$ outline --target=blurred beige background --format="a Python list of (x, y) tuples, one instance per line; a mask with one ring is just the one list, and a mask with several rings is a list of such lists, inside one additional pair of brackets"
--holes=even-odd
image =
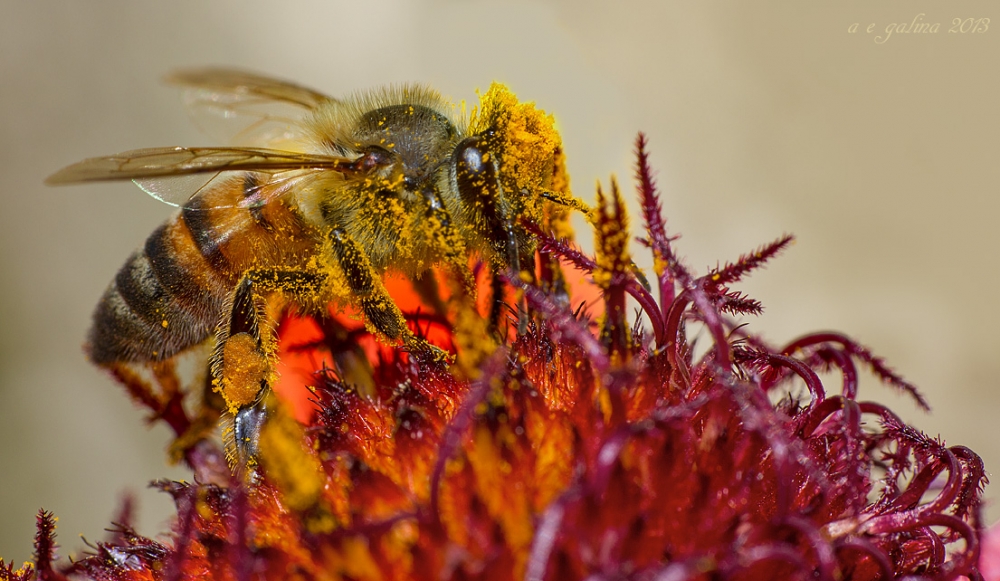
[[(799, 243), (742, 287), (768, 307), (752, 327), (778, 343), (810, 330), (841, 329), (859, 338), (923, 388), (935, 411), (925, 416), (868, 377), (861, 396), (888, 402), (924, 431), (978, 450), (991, 469), (1000, 464), (995, 427), (1000, 421), (1000, 263), (998, 82), (1000, 6), (985, 0), (756, 0), (749, 2), (625, 1), (612, 10), (604, 3), (561, 0), (526, 2), (266, 2), (260, 1), (78, 2), (1, 0), (0, 19), (0, 326), (0, 556), (19, 562), (29, 557), (34, 513), (42, 506), (57, 513), (63, 555), (82, 549), (79, 533), (99, 540), (124, 489), (139, 494), (141, 533), (158, 533), (171, 507), (165, 496), (145, 489), (146, 482), (158, 477), (185, 478), (184, 470), (163, 467), (166, 430), (149, 430), (115, 384), (86, 363), (80, 349), (92, 307), (123, 260), (171, 211), (128, 184), (49, 189), (40, 183), (48, 173), (80, 158), (146, 146), (210, 144), (188, 121), (175, 92), (158, 81), (171, 68), (213, 64), (246, 67), (291, 79), (335, 95), (378, 84), (415, 80), (429, 83), (457, 99), (471, 100), (495, 78), (558, 116), (577, 193), (589, 199), (594, 182), (615, 173), (630, 184), (633, 139), (639, 129), (648, 133), (671, 231), (684, 234), (677, 248), (698, 271), (791, 231)], [(879, 44), (889, 23), (910, 22), (920, 13), (924, 22), (941, 22), (938, 34), (894, 34)], [(953, 18), (994, 18), (986, 34), (948, 34)], [(988, 508), (990, 523), (1000, 517), (996, 504)]]

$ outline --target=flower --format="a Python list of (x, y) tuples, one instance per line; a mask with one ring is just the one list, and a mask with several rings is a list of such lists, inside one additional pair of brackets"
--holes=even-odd
[[(279, 330), (283, 376), (288, 383), (307, 368), (312, 390), (294, 406), (295, 388), (285, 385), (261, 436), (260, 479), (251, 486), (227, 475), (210, 443), (187, 444), (185, 457), (198, 475), (194, 483), (159, 482), (154, 485), (174, 497), (178, 515), (167, 540), (139, 536), (123, 518), (109, 540), (94, 544), (92, 553), (59, 568), (53, 566), (54, 520), (40, 512), (35, 564), (24, 568), (0, 567), (0, 581), (84, 577), (102, 581), (207, 579), (241, 581), (253, 579), (821, 579), (978, 578), (981, 494), (987, 481), (981, 460), (973, 451), (925, 436), (882, 405), (858, 400), (859, 366), (926, 407), (917, 390), (861, 345), (840, 333), (812, 333), (782, 346), (769, 345), (731, 317), (760, 314), (762, 305), (730, 287), (791, 244), (789, 235), (697, 277), (673, 253), (641, 135), (636, 173), (646, 235), (640, 240), (654, 255), (654, 274), (648, 282), (632, 261), (626, 208), (615, 182), (589, 215), (596, 235), (595, 258), (548, 234), (553, 225), (523, 224), (539, 240), (536, 272), (503, 278), (512, 320), (488, 333), (490, 306), (453, 288), (451, 314), (436, 312), (418, 299), (402, 307), (419, 333), (458, 357), (453, 364), (379, 344), (360, 324), (341, 317), (287, 315)], [(583, 307), (563, 272), (570, 266), (593, 280), (598, 315)], [(154, 410), (181, 435), (193, 424), (180, 404)], [(830, 392), (818, 373), (839, 373), (842, 391)], [(639, 305), (639, 316), (629, 322), (627, 297)], [(695, 344), (698, 328), (708, 345)]]

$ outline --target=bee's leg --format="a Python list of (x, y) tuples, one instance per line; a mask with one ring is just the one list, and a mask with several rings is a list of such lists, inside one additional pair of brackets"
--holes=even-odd
[(453, 223), (452, 219), (445, 206), (439, 192), (434, 187), (426, 187), (421, 192), (427, 205), (426, 210), (426, 216), (432, 238), (435, 246), (441, 250), (446, 263), (452, 267), (464, 284), (465, 290), (474, 291), (475, 285), (469, 266), (464, 241)]
[(391, 341), (400, 341), (412, 351), (432, 354), (435, 359), (443, 359), (448, 356), (441, 350), (416, 336), (409, 330), (402, 312), (388, 294), (372, 267), (368, 258), (362, 249), (343, 229), (335, 227), (331, 230), (330, 237), (334, 254), (344, 274), (345, 280), (353, 295), (359, 302), (369, 328), (383, 335)]
[[(501, 329), (500, 323), (501, 319), (504, 315), (506, 304), (504, 301), (504, 293), (506, 285), (505, 281), (499, 273), (492, 273), (490, 281), (492, 295), (493, 299), (491, 303), (488, 317), (489, 325), (489, 330), (494, 333), (499, 333)], [(506, 332), (500, 335), (506, 340)], [(504, 325), (503, 329), (508, 328)]]
[(591, 209), (587, 204), (573, 196), (549, 190), (543, 190), (538, 194), (543, 198), (558, 205), (577, 211), (586, 216), (589, 216)]
[[(427, 205), (425, 214), (427, 219), (425, 234), (432, 238), (432, 246), (438, 249), (447, 264), (452, 267), (458, 279), (462, 281), (465, 291), (474, 291), (474, 281), (469, 269), (464, 241), (452, 224), (452, 219), (438, 193), (431, 187), (425, 187), (421, 192)], [(435, 314), (444, 317), (448, 311), (448, 306), (442, 298), (441, 290), (433, 271), (412, 274), (409, 279), (422, 304)]]
[(353, 332), (336, 319), (327, 314), (316, 319), (323, 332), (325, 346), (331, 354), (334, 370), (342, 382), (353, 385), (358, 393), (366, 397), (374, 397), (376, 387), (372, 362), (368, 358), (364, 350), (357, 342)]
[(308, 271), (276, 270), (254, 270), (247, 273), (234, 292), (230, 316), (220, 329), (217, 347), (212, 362), (212, 373), (216, 389), (221, 393), (231, 417), (232, 424), (226, 431), (226, 452), (231, 466), (238, 471), (245, 471), (252, 481), (257, 460), (260, 431), (268, 415), (267, 402), (269, 389), (275, 379), (272, 341), (262, 293), (277, 291), (304, 293), (319, 286), (324, 278), (320, 274)]
[[(479, 147), (479, 138), (473, 137), (467, 139), (457, 147), (454, 154), (455, 172), (458, 192), (465, 206), (479, 210), (480, 222), (477, 226), (481, 233), (491, 244), (493, 250), (500, 259), (506, 261), (505, 265), (514, 275), (521, 276), (521, 254), (512, 217), (513, 212), (503, 193), (503, 189), (498, 179), (496, 161)], [(495, 329), (499, 327), (499, 320), (503, 313), (503, 285), (496, 277), (493, 282), (494, 300), (490, 313), (491, 327)], [(527, 311), (523, 304), (518, 304), (518, 331), (523, 334), (527, 327)]]
[[(570, 215), (572, 211), (580, 212), (586, 219), (591, 220), (591, 210), (587, 204), (568, 193), (549, 190), (540, 190), (537, 196), (551, 203), (544, 217), (543, 225), (557, 237), (571, 235)], [(567, 306), (571, 303), (566, 279), (558, 258), (553, 255), (539, 256), (539, 285), (558, 302)]]
[(254, 479), (260, 430), (266, 416), (263, 395), (269, 385), (272, 371), (261, 333), (261, 323), (265, 313), (259, 302), (253, 279), (246, 276), (237, 287), (233, 296), (231, 314), (226, 322), (219, 328), (219, 338), (212, 364), (212, 373), (216, 389), (223, 397), (232, 423), (224, 429), (226, 453), (230, 466), (238, 473), (242, 473), (250, 480)]
[(422, 304), (425, 305), (435, 314), (442, 317), (446, 315), (448, 311), (447, 306), (442, 298), (441, 290), (433, 272), (428, 272), (410, 278), (411, 283)]

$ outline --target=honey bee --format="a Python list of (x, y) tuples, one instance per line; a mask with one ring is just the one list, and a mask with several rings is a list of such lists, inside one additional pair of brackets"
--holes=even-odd
[(469, 286), (469, 264), (478, 258), (494, 272), (534, 272), (534, 243), (521, 221), (540, 223), (578, 204), (569, 193), (560, 138), (550, 117), (528, 103), (520, 103), (503, 85), (493, 84), (469, 116), (428, 87), (415, 85), (381, 88), (337, 100), (299, 85), (237, 70), (210, 69), (176, 72), (167, 80), (186, 88), (189, 106), (235, 122), (235, 145), (223, 147), (173, 147), (144, 149), (84, 160), (50, 176), (47, 184), (64, 184), (108, 180), (133, 180), (149, 194), (180, 207), (125, 263), (97, 305), (86, 345), (90, 360), (128, 382), (135, 368), (154, 368), (201, 344), (214, 343), (209, 365), (212, 386), (222, 397), (230, 423), (227, 450), (233, 469), (255, 464), (259, 433), (268, 413), (264, 397), (276, 380), (274, 322), (284, 308), (321, 311), (332, 304), (359, 310), (367, 328), (385, 341), (418, 353), (440, 357), (441, 353), (409, 329), (403, 314), (383, 285), (383, 276), (392, 272), (420, 282), (432, 268), (443, 267)]

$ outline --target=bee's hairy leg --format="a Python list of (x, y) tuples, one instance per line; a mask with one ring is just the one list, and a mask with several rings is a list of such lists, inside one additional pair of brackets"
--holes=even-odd
[(327, 314), (317, 319), (323, 331), (325, 345), (331, 354), (334, 370), (341, 381), (354, 386), (359, 393), (367, 397), (374, 396), (376, 387), (372, 362), (368, 358), (364, 350), (357, 342), (352, 332), (340, 322)]
[(474, 292), (475, 284), (467, 260), (467, 256), (464, 241), (456, 228), (439, 192), (436, 188), (430, 186), (423, 189), (422, 193), (426, 206), (426, 215), (428, 222), (431, 226), (431, 235), (434, 239), (433, 244), (441, 250), (445, 262), (450, 265), (463, 285), (465, 290)]
[(422, 303), (430, 309), (432, 313), (442, 317), (446, 316), (448, 309), (446, 304), (442, 299), (441, 290), (437, 280), (431, 271), (420, 276), (414, 276), (410, 278), (414, 290), (420, 299)]
[(368, 326), (392, 341), (402, 341), (405, 346), (415, 353), (431, 354), (435, 359), (443, 360), (448, 357), (446, 353), (416, 336), (409, 330), (402, 312), (388, 294), (363, 250), (343, 229), (336, 227), (330, 231), (330, 241), (334, 252), (352, 294), (358, 301), (365, 317)]
[(501, 328), (500, 323), (502, 317), (504, 316), (506, 303), (503, 301), (506, 283), (499, 273), (493, 273), (490, 279), (491, 291), (493, 299), (491, 303), (488, 317), (488, 329), (495, 334), (499, 333)]
[[(521, 250), (518, 243), (510, 206), (503, 193), (503, 189), (499, 181), (495, 157), (482, 150), (479, 145), (479, 138), (472, 137), (459, 144), (454, 153), (455, 172), (459, 194), (466, 206), (478, 209), (482, 223), (477, 225), (481, 234), (489, 241), (498, 257), (506, 261), (506, 267), (517, 276), (521, 275)], [(503, 286), (495, 276), (493, 283), (493, 304), (490, 311), (490, 327), (498, 330), (503, 312)], [(527, 328), (527, 310), (523, 304), (518, 304), (518, 333), (524, 333)]]
[(220, 329), (216, 351), (213, 357), (212, 372), (215, 389), (221, 393), (230, 416), (231, 425), (225, 429), (226, 453), (231, 466), (240, 473), (245, 470), (248, 480), (256, 478), (255, 468), (258, 460), (258, 443), (261, 429), (267, 417), (266, 396), (275, 379), (271, 328), (265, 310), (263, 293), (278, 291), (294, 294), (317, 289), (325, 277), (312, 271), (259, 269), (248, 271), (234, 291), (230, 316)]

